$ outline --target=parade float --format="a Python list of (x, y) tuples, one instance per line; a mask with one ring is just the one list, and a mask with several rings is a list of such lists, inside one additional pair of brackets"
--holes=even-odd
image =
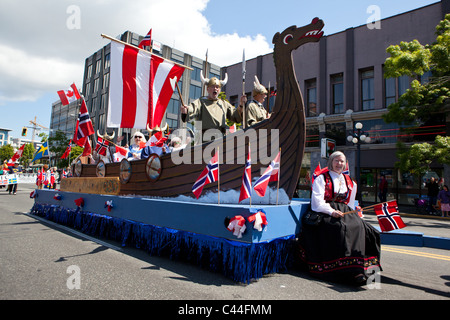
[[(247, 283), (266, 274), (285, 271), (292, 262), (293, 241), (301, 228), (301, 216), (308, 209), (309, 200), (295, 199), (295, 192), (299, 177), (305, 147), (306, 123), (303, 101), (295, 73), (291, 52), (307, 42), (318, 42), (322, 35), (323, 21), (315, 18), (311, 24), (301, 27), (292, 26), (273, 37), (277, 95), (271, 117), (251, 127), (228, 134), (211, 142), (188, 147), (168, 154), (152, 154), (146, 159), (108, 163), (101, 161), (91, 165), (77, 161), (73, 167), (73, 177), (62, 179), (60, 190), (37, 190), (33, 191), (34, 204), (31, 213), (79, 230), (93, 236), (116, 240), (127, 246), (135, 246), (155, 255), (190, 261), (212, 271), (219, 272), (235, 281)], [(269, 183), (267, 193), (262, 199), (251, 198), (238, 202), (247, 157), (251, 146), (251, 166), (247, 166), (249, 176), (258, 178), (265, 169), (274, 169), (274, 158), (277, 153), (277, 181)], [(216, 152), (218, 156), (218, 182), (205, 184), (199, 200), (193, 193), (193, 186), (208, 166), (208, 161)]]

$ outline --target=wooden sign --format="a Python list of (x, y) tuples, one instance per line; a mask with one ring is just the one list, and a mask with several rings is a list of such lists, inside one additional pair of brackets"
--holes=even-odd
[(71, 178), (65, 178), (61, 179), (60, 188), (61, 191), (75, 192), (93, 194), (118, 195), (120, 190), (120, 181), (118, 177), (73, 177)]

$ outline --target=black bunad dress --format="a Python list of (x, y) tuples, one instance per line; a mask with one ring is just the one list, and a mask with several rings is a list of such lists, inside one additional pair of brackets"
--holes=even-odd
[[(366, 222), (356, 213), (347, 214), (340, 218), (335, 218), (328, 214), (322, 213), (322, 221), (316, 227), (302, 222), (302, 230), (299, 236), (300, 259), (303, 266), (313, 275), (329, 281), (354, 280), (357, 275), (368, 277), (372, 272), (381, 270), (380, 261), (380, 238), (379, 231)], [(315, 183), (325, 183), (325, 200), (332, 208), (345, 212), (352, 211), (348, 204), (351, 198), (354, 203), (356, 190), (356, 186), (348, 175), (342, 174), (345, 179), (341, 177), (341, 181), (345, 180), (347, 190), (342, 193), (336, 193), (333, 180), (329, 172), (325, 172), (322, 179), (316, 179)], [(334, 176), (340, 176), (333, 172)]]

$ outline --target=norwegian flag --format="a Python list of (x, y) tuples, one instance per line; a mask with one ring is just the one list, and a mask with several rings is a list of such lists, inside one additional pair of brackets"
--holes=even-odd
[(204, 185), (209, 184), (207, 183), (215, 182), (218, 178), (219, 163), (218, 162), (218, 153), (216, 152), (214, 156), (212, 158), (209, 163), (202, 172), (194, 184), (192, 188), (192, 191), (196, 197), (198, 199), (202, 192)]
[(73, 83), (68, 90), (63, 90), (57, 91), (58, 95), (59, 95), (61, 102), (64, 106), (69, 104), (72, 102), (77, 100), (81, 98), (81, 97), (74, 83)]
[(66, 159), (69, 155), (71, 151), (71, 146), (72, 140), (70, 140), (69, 144), (64, 153), (61, 157), (60, 159)]
[(381, 231), (383, 232), (388, 231), (399, 229), (406, 227), (398, 212), (398, 208), (396, 200), (391, 201), (387, 202), (374, 206), (374, 210), (377, 216)]
[(147, 34), (141, 41), (138, 46), (138, 47), (142, 49), (145, 46), (151, 46), (152, 30), (151, 28), (150, 30)]
[(92, 150), (90, 142), (88, 138), (87, 137), (83, 139), (85, 140), (82, 156), (89, 156), (92, 152)]
[(146, 129), (148, 124), (151, 129), (160, 126), (161, 122), (174, 91), (176, 84), (180, 79), (184, 71), (184, 67), (152, 54), (150, 52), (128, 45), (121, 44), (114, 41), (111, 44), (111, 67), (109, 105), (107, 119), (107, 127), (114, 128), (127, 128)]
[(278, 181), (279, 177), (281, 150), (270, 164), (264, 173), (257, 181), (254, 186), (255, 191), (260, 197), (264, 197), (269, 182), (274, 181)]
[(83, 98), (79, 113), (76, 125), (75, 133), (73, 138), (73, 142), (82, 147), (85, 146), (87, 137), (95, 132), (88, 112), (86, 104)]
[(98, 137), (97, 142), (97, 144), (95, 150), (98, 154), (105, 156), (106, 156), (107, 153), (106, 153), (109, 146), (109, 141), (102, 139), (104, 138)]
[(248, 149), (248, 154), (246, 163), (245, 168), (242, 179), (242, 185), (240, 191), (239, 203), (240, 202), (248, 198), (251, 198), (252, 194), (251, 181), (251, 156), (250, 145)]

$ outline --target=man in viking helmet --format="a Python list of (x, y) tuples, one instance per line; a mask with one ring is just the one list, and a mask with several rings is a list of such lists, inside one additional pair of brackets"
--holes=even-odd
[(226, 122), (227, 119), (233, 122), (238, 123), (242, 122), (243, 106), (246, 100), (245, 96), (241, 97), (240, 106), (236, 109), (228, 102), (219, 98), (219, 94), (223, 85), (225, 85), (227, 81), (227, 74), (224, 80), (220, 80), (214, 76), (211, 79), (205, 78), (201, 75), (202, 82), (207, 84), (207, 97), (202, 97), (194, 101), (189, 105), (181, 105), (182, 122), (195, 120), (201, 122), (202, 136), (208, 129), (215, 129), (225, 134), (227, 129), (229, 128)]
[(254, 88), (252, 93), (253, 99), (247, 106), (245, 112), (246, 127), (249, 127), (261, 121), (270, 117), (270, 115), (267, 111), (263, 105), (268, 93), (267, 89), (262, 85), (260, 83), (256, 75), (255, 77)]

